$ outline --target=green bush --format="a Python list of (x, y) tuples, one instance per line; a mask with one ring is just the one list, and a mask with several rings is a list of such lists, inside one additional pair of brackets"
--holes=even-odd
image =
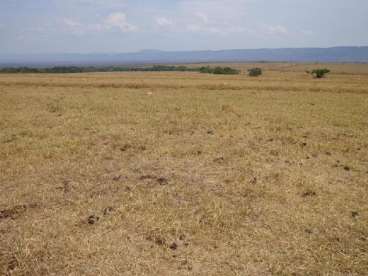
[(325, 77), (326, 74), (330, 73), (330, 70), (325, 68), (321, 68), (323, 69), (315, 69), (311, 71), (307, 71), (307, 73), (311, 74), (314, 78), (321, 78)]
[(205, 67), (200, 67), (199, 70), (200, 73), (219, 74), (232, 75), (239, 74), (240, 72), (239, 70), (231, 68), (232, 67), (222, 67), (218, 66), (214, 68), (212, 68), (208, 66), (203, 66)]
[(204, 67), (200, 67), (199, 70), (200, 73), (213, 73), (214, 69), (213, 69), (208, 66), (202, 66)]
[(257, 77), (261, 75), (262, 75), (262, 69), (260, 68), (253, 68), (248, 70), (248, 75), (252, 77)]

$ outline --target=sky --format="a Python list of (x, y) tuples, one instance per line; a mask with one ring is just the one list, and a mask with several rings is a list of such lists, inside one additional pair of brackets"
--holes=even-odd
[(32, 0), (0, 0), (0, 54), (103, 53), (133, 52), (147, 49), (170, 50), (201, 50), (306, 47), (360, 46), (368, 45), (368, 0), (362, 0), (201, 0)]

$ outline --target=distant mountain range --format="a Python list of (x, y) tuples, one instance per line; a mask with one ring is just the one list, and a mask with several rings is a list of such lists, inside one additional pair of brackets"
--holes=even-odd
[(344, 47), (322, 48), (291, 48), (269, 49), (241, 49), (233, 50), (203, 51), (170, 51), (148, 50), (132, 53), (102, 54), (56, 54), (12, 55), (0, 55), (0, 66), (49, 66), (72, 65), (120, 65), (170, 63), (196, 63), (219, 62), (257, 62), (261, 61), (278, 62), (363, 62), (368, 62), (368, 46), (362, 47)]

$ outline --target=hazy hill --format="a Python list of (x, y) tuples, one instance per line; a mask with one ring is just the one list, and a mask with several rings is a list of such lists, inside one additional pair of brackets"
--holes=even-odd
[(131, 64), (154, 63), (178, 63), (201, 62), (239, 62), (262, 61), (308, 62), (368, 62), (368, 47), (335, 47), (331, 48), (292, 48), (270, 49), (248, 49), (208, 51), (169, 51), (147, 50), (134, 53), (104, 54), (63, 54), (31, 55), (0, 55), (0, 65), (4, 66), (11, 65), (19, 66), (20, 65), (80, 65), (103, 64)]

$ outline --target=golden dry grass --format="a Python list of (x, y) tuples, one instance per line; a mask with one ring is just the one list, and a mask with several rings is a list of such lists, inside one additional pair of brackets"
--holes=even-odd
[(262, 77), (204, 75), (195, 73), (136, 73), (56, 75), (0, 75), (0, 274), (22, 275), (365, 275), (368, 267), (368, 65), (329, 65), (335, 72), (325, 79), (313, 80), (304, 71), (314, 65), (262, 64), (268, 69)]

